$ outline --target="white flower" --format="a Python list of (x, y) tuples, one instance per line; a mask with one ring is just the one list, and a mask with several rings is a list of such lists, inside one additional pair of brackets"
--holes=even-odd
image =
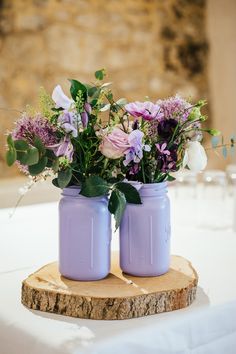
[(52, 94), (52, 98), (53, 100), (56, 104), (56, 108), (62, 108), (66, 110), (69, 110), (71, 106), (74, 101), (65, 95), (65, 94), (62, 89), (60, 85), (57, 85), (54, 89)]
[(189, 141), (186, 148), (185, 155), (183, 161), (183, 167), (188, 166), (190, 170), (194, 172), (198, 172), (206, 168), (207, 162), (207, 156), (205, 150), (201, 144), (197, 141)]

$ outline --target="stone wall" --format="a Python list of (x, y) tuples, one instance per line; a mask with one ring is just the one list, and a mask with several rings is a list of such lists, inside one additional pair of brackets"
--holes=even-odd
[[(171, 95), (177, 92), (186, 96), (191, 96), (195, 98), (207, 96), (206, 64), (207, 46), (205, 35), (205, 19), (206, 5), (204, 0), (60, 0), (0, 0), (0, 107), (21, 110), (28, 103), (34, 104), (40, 85), (50, 90), (58, 83), (64, 86), (68, 85), (66, 79), (70, 77), (92, 81), (95, 69), (106, 68), (108, 73), (107, 80), (113, 82), (117, 95), (134, 100), (148, 96), (153, 99)], [(0, 158), (0, 176), (12, 175), (14, 172), (3, 164), (4, 148), (4, 132), (11, 127), (19, 114), (15, 111), (0, 109), (0, 137), (1, 141)]]

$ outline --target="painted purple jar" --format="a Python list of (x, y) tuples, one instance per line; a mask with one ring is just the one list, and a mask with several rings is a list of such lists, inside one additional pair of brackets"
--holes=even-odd
[(89, 198), (81, 196), (79, 187), (69, 187), (62, 190), (62, 197), (59, 204), (59, 271), (64, 277), (76, 280), (87, 281), (98, 280), (107, 276), (110, 270), (111, 222), (111, 217), (107, 205), (107, 199), (105, 196), (101, 197)]
[(164, 274), (169, 270), (170, 262), (170, 203), (167, 194), (167, 185), (165, 181), (161, 183), (147, 184), (143, 184), (139, 191), (142, 201), (142, 205), (127, 204), (125, 212), (121, 223), (120, 232), (120, 268), (126, 273), (137, 276), (158, 276)]

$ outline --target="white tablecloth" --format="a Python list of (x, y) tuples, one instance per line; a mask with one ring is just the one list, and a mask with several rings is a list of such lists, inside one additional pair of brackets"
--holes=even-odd
[[(20, 301), (21, 283), (23, 279), (43, 265), (57, 259), (57, 205), (54, 203), (37, 205), (18, 208), (13, 218), (9, 219), (9, 209), (0, 210), (0, 354), (79, 354), (86, 353), (95, 354), (148, 353), (169, 354), (176, 353), (212, 354), (223, 353), (236, 354), (236, 234), (229, 229), (225, 231), (220, 229), (213, 230), (197, 226), (193, 223), (195, 208), (192, 201), (192, 209), (188, 211), (185, 203), (172, 205), (178, 216), (173, 218), (172, 239), (172, 254), (182, 255), (190, 260), (199, 274), (199, 285), (196, 300), (190, 307), (173, 312), (135, 319), (119, 321), (101, 321), (77, 319), (29, 310), (22, 305)], [(113, 238), (113, 249), (118, 247), (118, 238), (116, 234)], [(180, 213), (186, 213), (186, 223), (180, 222)]]

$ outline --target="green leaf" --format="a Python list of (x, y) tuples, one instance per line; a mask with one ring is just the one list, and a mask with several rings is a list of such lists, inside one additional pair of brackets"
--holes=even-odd
[(100, 91), (100, 89), (98, 89), (95, 85), (94, 87), (90, 87), (88, 90), (88, 96), (91, 97), (98, 91)]
[(17, 158), (22, 164), (30, 166), (37, 164), (39, 161), (39, 153), (37, 148), (33, 147), (25, 151), (17, 151)]
[(72, 177), (72, 170), (69, 168), (67, 168), (67, 169), (59, 171), (58, 174), (58, 179), (57, 177), (59, 187), (61, 188), (65, 188), (69, 183)]
[(10, 149), (10, 147), (14, 147), (14, 142), (11, 135), (9, 134), (7, 137), (7, 143), (9, 147)]
[(14, 143), (15, 148), (18, 152), (18, 150), (21, 151), (27, 151), (25, 150), (29, 149), (29, 145), (26, 141), (22, 140), (15, 140)]
[(36, 136), (34, 139), (33, 144), (34, 142), (34, 145), (42, 155), (44, 155), (46, 151), (45, 147), (42, 141), (39, 137)]
[(56, 178), (55, 177), (52, 181), (52, 183), (55, 187), (60, 188), (58, 183), (58, 179)]
[(94, 197), (103, 195), (109, 192), (109, 186), (106, 181), (101, 178), (101, 177), (95, 175), (88, 177), (82, 184), (82, 188), (80, 194), (87, 197)]
[(84, 100), (86, 101), (87, 99), (87, 90), (86, 86), (82, 84), (82, 83), (78, 81), (73, 79), (69, 79), (69, 80), (71, 83), (70, 92), (72, 97), (76, 102), (76, 98), (79, 90), (82, 91)]
[(59, 158), (55, 159), (52, 163), (51, 167), (54, 172), (58, 172), (59, 166), (59, 159), (57, 159)]
[(46, 157), (42, 157), (38, 162), (37, 164), (31, 165), (29, 167), (29, 171), (30, 175), (35, 176), (41, 173), (45, 168), (47, 164), (48, 158)]
[(6, 153), (6, 161), (8, 166), (12, 166), (16, 160), (17, 156), (16, 151), (15, 149), (11, 147)]
[(100, 69), (102, 70), (97, 70), (95, 73), (95, 78), (98, 80), (103, 80), (104, 76), (106, 75), (105, 70), (106, 69)]
[(127, 202), (129, 203), (138, 204), (142, 204), (142, 202), (139, 194), (135, 187), (128, 183), (120, 182), (119, 182), (115, 184), (115, 189), (117, 189), (122, 192), (125, 196)]
[(110, 197), (109, 201), (108, 208), (111, 214), (113, 214), (115, 219), (116, 225), (115, 223), (116, 230), (119, 226), (126, 206), (126, 199), (124, 194), (118, 190), (113, 190)]
[(171, 182), (172, 181), (176, 180), (176, 178), (170, 175), (167, 176), (167, 181)]

